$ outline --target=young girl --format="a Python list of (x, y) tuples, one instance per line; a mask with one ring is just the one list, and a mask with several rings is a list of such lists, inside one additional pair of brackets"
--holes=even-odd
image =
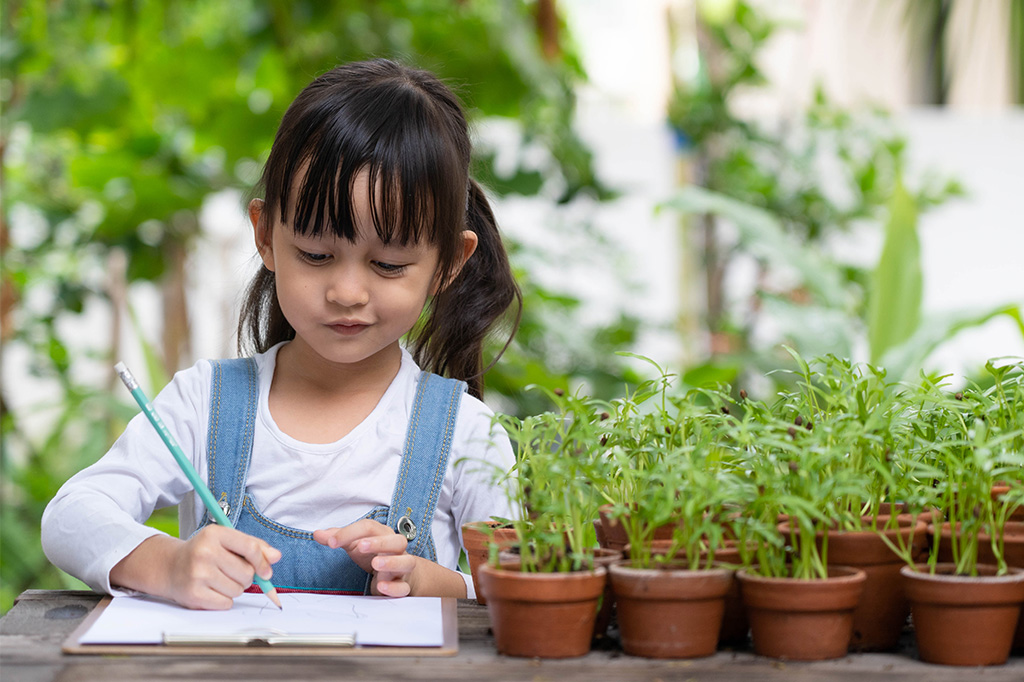
[[(282, 121), (249, 213), (263, 266), (247, 292), (239, 324), (239, 354), (254, 353), (251, 358), (199, 363), (177, 374), (153, 402), (235, 526), (213, 525), (153, 427), (139, 414), (105, 456), (64, 484), (42, 516), (42, 543), (48, 558), (101, 592), (141, 591), (194, 608), (224, 609), (259, 576), (273, 580), (277, 589), (389, 595), (476, 596), (470, 577), (457, 571), (461, 523), (511, 515), (504, 492), (491, 483), (495, 471), (507, 471), (514, 461), (509, 440), (482, 402), (482, 342), (513, 302), (522, 302), (483, 190), (469, 178), (470, 145), (466, 121), (457, 98), (434, 75), (383, 60), (343, 65), (314, 80), (292, 103)], [(142, 525), (155, 509), (179, 503), (181, 540)]]

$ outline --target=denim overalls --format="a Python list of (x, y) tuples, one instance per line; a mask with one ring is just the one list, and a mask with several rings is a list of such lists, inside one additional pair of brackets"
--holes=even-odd
[[(209, 487), (236, 529), (263, 540), (282, 552), (282, 557), (273, 567), (273, 583), (279, 591), (306, 591), (351, 594), (367, 594), (372, 577), (356, 565), (344, 550), (326, 547), (313, 540), (312, 532), (281, 525), (263, 515), (246, 492), (247, 473), (250, 461), (259, 390), (256, 362), (250, 358), (213, 361), (207, 459)], [(465, 383), (422, 371), (419, 379), (399, 471), (390, 506), (375, 506), (362, 517), (375, 520), (403, 534), (409, 542), (406, 552), (437, 561), (431, 529), (433, 516), (446, 471), (456, 419)], [(207, 512), (199, 525), (200, 529), (212, 521)]]

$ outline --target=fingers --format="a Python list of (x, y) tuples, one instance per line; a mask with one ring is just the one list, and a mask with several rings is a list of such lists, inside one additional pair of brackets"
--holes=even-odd
[[(385, 539), (386, 544), (390, 547), (397, 546), (392, 538), (400, 538), (404, 543), (400, 551), (404, 551), (406, 542), (404, 537), (397, 534), (391, 528), (370, 519), (361, 519), (342, 528), (332, 528), (314, 531), (314, 539), (321, 544), (334, 548), (355, 549), (355, 543), (362, 540)], [(372, 543), (374, 547), (377, 543)]]
[(371, 565), (375, 572), (375, 577), (373, 589), (381, 595), (395, 597), (402, 597), (410, 595), (412, 587), (409, 581), (417, 564), (417, 558), (408, 554), (400, 554), (398, 555), (377, 555), (372, 560)]
[[(245, 534), (237, 530), (220, 527), (224, 534), (221, 542), (222, 546), (242, 559), (254, 573), (265, 579), (270, 579), (272, 575), (271, 564), (281, 559), (281, 553), (264, 541)], [(248, 579), (252, 581), (252, 572)]]
[(172, 598), (186, 607), (202, 609), (229, 609), (234, 598), (241, 594), (253, 582), (254, 573), (268, 579), (272, 576), (271, 564), (281, 559), (281, 553), (264, 541), (231, 528), (210, 525), (203, 529), (183, 545), (172, 572), (176, 578)]
[[(406, 577), (411, 571), (414, 563), (407, 561), (413, 558), (405, 554), (408, 544), (406, 538), (380, 523), (367, 519), (362, 519), (342, 528), (332, 528), (314, 531), (314, 539), (327, 547), (344, 549), (355, 564), (365, 571), (375, 574), (373, 585), (375, 590), (390, 596), (404, 596), (409, 594), (411, 588), (405, 583)], [(378, 566), (384, 566), (383, 574)]]

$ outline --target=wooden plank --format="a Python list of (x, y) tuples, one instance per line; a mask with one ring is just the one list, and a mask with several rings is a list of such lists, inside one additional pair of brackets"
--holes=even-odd
[(758, 657), (748, 650), (720, 651), (710, 658), (688, 661), (658, 661), (624, 655), (618, 648), (592, 652), (582, 658), (559, 661), (509, 658), (495, 653), (486, 608), (464, 599), (457, 604), (460, 638), (459, 655), (448, 658), (286, 658), (278, 656), (254, 658), (246, 654), (195, 658), (168, 656), (71, 656), (60, 653), (61, 642), (82, 620), (100, 596), (87, 592), (61, 591), (31, 591), (24, 594), (0, 621), (0, 675), (4, 682), (46, 682), (154, 680), (158, 682), (202, 679), (267, 681), (352, 679), (455, 680), (556, 680), (560, 682), (593, 682), (594, 678), (630, 681), (677, 680), (772, 682), (787, 680), (821, 680), (825, 682), (859, 682), (866, 679), (896, 682), (1024, 682), (1024, 658), (1017, 654), (1004, 666), (981, 668), (955, 668), (925, 664), (913, 657), (912, 637), (908, 634), (899, 653), (854, 654), (839, 660), (813, 663), (787, 663)]

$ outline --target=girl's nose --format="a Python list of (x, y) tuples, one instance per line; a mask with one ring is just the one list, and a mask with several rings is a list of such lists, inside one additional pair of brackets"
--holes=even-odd
[(367, 304), (369, 300), (369, 291), (364, 277), (355, 268), (344, 268), (332, 278), (326, 293), (327, 301), (345, 307), (353, 307)]

